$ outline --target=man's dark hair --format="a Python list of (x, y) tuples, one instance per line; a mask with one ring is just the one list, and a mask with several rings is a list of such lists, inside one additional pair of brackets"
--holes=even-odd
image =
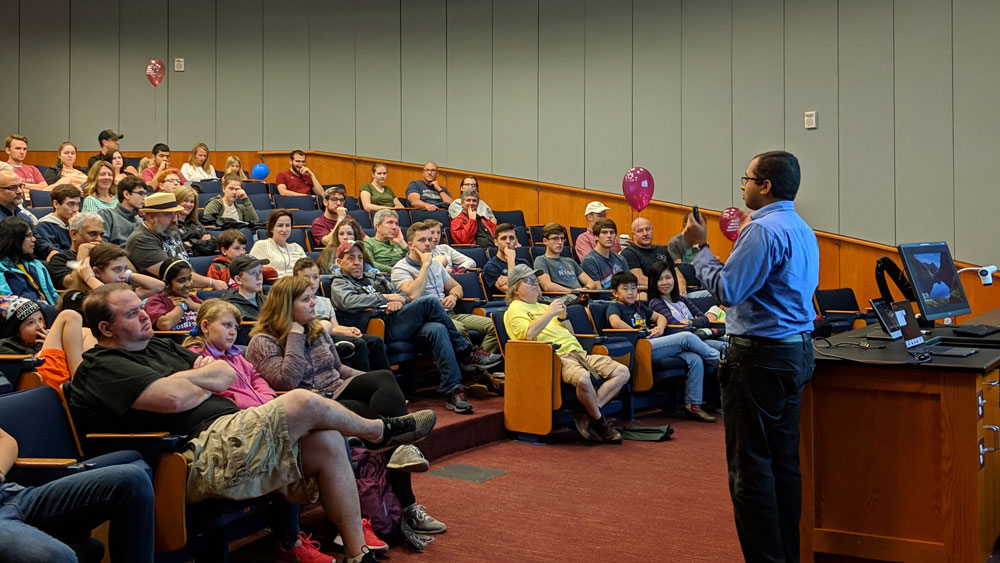
[(67, 199), (76, 197), (77, 198), (81, 198), (80, 192), (78, 188), (70, 184), (59, 184), (52, 188), (51, 193), (51, 199), (56, 205), (64, 203)]
[(147, 190), (145, 191), (150, 191), (147, 185), (140, 177), (128, 175), (118, 183), (118, 192), (117, 196), (120, 203), (126, 199), (126, 191), (130, 195), (135, 190), (140, 187)]
[(600, 235), (601, 231), (605, 229), (613, 229), (616, 233), (618, 232), (617, 227), (614, 221), (606, 218), (598, 221), (594, 224), (592, 228), (592, 232), (596, 237)]
[(425, 222), (422, 221), (411, 224), (407, 230), (406, 235), (406, 240), (411, 243), (413, 238), (419, 231), (430, 230), (432, 227)]
[(113, 292), (125, 290), (131, 291), (132, 287), (125, 283), (112, 283), (100, 286), (92, 292), (85, 300), (83, 304), (83, 316), (86, 321), (87, 326), (93, 330), (96, 337), (100, 339), (104, 336), (98, 328), (100, 322), (106, 322), (111, 325), (116, 319), (115, 313), (111, 307), (109, 301), (110, 296)]
[(560, 224), (552, 222), (553, 223), (548, 223), (542, 227), (541, 234), (543, 239), (546, 239), (550, 236), (554, 234), (562, 234), (564, 238), (568, 238), (567, 232), (565, 227)]
[(8, 217), (0, 222), (0, 259), (5, 258), (15, 262), (32, 259), (32, 255), (23, 253), (23, 245), (25, 237), (30, 230), (30, 226), (25, 220), (18, 217)]
[(495, 239), (499, 239), (499, 237), (502, 233), (510, 231), (514, 231), (516, 234), (516, 229), (515, 225), (508, 223), (502, 223), (496, 226), (494, 237)]
[(291, 151), (289, 155), (289, 159), (293, 161), (296, 156), (296, 155), (300, 155), (305, 158), (306, 154), (301, 150), (296, 149), (296, 150)]
[(166, 144), (162, 143), (156, 143), (152, 149), (152, 154), (155, 156), (161, 152), (171, 152), (170, 148)]
[(623, 285), (632, 284), (638, 285), (638, 280), (636, 276), (629, 271), (621, 271), (616, 273), (611, 277), (610, 284), (610, 289), (616, 290)]
[(791, 153), (784, 151), (771, 151), (756, 155), (757, 165), (755, 173), (759, 178), (770, 180), (772, 187), (771, 193), (774, 198), (786, 200), (794, 200), (800, 185), (801, 174), (798, 159)]
[(293, 267), (293, 275), (297, 276), (304, 270), (309, 269), (314, 267), (318, 267), (314, 260), (307, 256), (299, 259), (296, 261)]
[(217, 243), (220, 250), (230, 248), (233, 244), (238, 242), (246, 246), (248, 242), (246, 236), (238, 230), (234, 229), (226, 229), (221, 233), (217, 239)]

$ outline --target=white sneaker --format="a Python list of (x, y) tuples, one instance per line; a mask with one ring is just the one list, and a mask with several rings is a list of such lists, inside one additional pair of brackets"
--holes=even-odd
[(403, 472), (426, 472), (429, 468), (429, 463), (420, 450), (415, 446), (411, 444), (407, 444), (396, 448), (387, 464), (387, 468)]

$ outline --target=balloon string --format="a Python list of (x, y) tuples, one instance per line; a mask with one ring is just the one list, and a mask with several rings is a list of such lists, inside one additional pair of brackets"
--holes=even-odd
[(158, 116), (157, 107), (156, 90), (155, 85), (152, 90), (154, 99), (154, 138), (158, 137), (157, 136), (157, 120)]

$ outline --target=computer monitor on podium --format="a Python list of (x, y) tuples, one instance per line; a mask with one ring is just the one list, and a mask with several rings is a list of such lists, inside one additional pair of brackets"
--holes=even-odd
[(930, 321), (959, 315), (970, 314), (971, 310), (948, 246), (945, 242), (904, 243), (898, 246), (898, 252), (911, 285), (914, 298), (924, 319)]

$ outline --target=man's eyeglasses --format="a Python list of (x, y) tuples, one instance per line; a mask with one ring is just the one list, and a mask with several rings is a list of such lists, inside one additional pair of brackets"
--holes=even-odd
[(14, 191), (21, 190), (23, 191), (24, 187), (24, 186), (23, 182), (22, 184), (17, 184), (6, 186), (0, 186), (0, 189), (2, 189)]
[(752, 181), (755, 183), (760, 184), (764, 182), (767, 178), (758, 178), (746, 176), (742, 176), (741, 179), (741, 186), (746, 184), (747, 182)]
[(460, 184), (464, 187), (478, 188), (478, 185), (475, 183), (469, 183), (468, 182)]
[(139, 190), (131, 192), (134, 195), (138, 195), (145, 196), (149, 193), (146, 191)]
[(538, 286), (539, 282), (537, 278), (535, 277), (527, 277), (529, 278), (525, 278), (521, 281), (530, 285)]
[(177, 183), (177, 184), (181, 183), (180, 179), (176, 178), (168, 178), (163, 180), (163, 183)]

